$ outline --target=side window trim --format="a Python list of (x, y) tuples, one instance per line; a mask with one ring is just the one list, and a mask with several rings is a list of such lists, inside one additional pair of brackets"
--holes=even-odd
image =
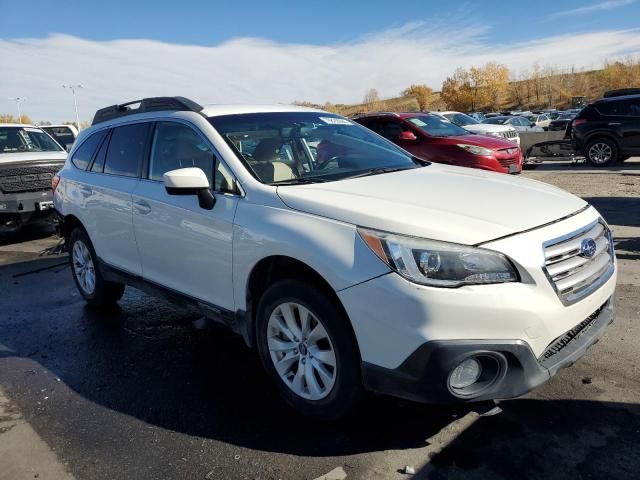
[(227, 192), (215, 190), (215, 185), (212, 186), (214, 193), (223, 195), (244, 196), (244, 190), (238, 180), (238, 178), (219, 152), (206, 136), (201, 131), (197, 126), (187, 120), (174, 118), (159, 118), (154, 121), (153, 129), (151, 128), (151, 135), (149, 138), (148, 152), (146, 158), (146, 164), (141, 180), (157, 183), (162, 183), (162, 181), (149, 178), (150, 159), (157, 123), (177, 123), (188, 127), (196, 132), (211, 150), (215, 157), (232, 176), (237, 189), (236, 193)]

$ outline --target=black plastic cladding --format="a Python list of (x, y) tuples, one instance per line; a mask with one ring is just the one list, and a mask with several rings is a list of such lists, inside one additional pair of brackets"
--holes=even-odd
[[(201, 112), (204, 107), (189, 99), (180, 96), (174, 97), (156, 97), (146, 98), (129, 102), (122, 104), (118, 104), (100, 109), (95, 113), (92, 123), (93, 125), (124, 116), (132, 114), (156, 111), (186, 111)], [(138, 108), (132, 108), (131, 105), (140, 104)]]

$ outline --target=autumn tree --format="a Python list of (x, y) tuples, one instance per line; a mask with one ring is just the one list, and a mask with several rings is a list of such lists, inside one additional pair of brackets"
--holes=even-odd
[(415, 84), (408, 87), (402, 91), (402, 97), (411, 97), (415, 98), (418, 103), (420, 111), (425, 111), (431, 102), (433, 91), (429, 86)]
[(452, 76), (446, 78), (442, 85), (441, 96), (447, 107), (454, 110), (467, 111), (472, 109), (473, 101), (470, 75), (468, 71), (459, 67)]
[(10, 114), (0, 114), (0, 123), (13, 123), (32, 124), (32, 120), (31, 119), (28, 115), (22, 114), (20, 119), (17, 117)]
[(493, 62), (489, 62), (481, 69), (482, 73), (482, 88), (484, 92), (484, 99), (483, 106), (487, 107), (490, 109), (495, 110), (499, 108), (500, 101), (503, 94), (507, 88), (509, 80), (509, 69), (504, 65)]

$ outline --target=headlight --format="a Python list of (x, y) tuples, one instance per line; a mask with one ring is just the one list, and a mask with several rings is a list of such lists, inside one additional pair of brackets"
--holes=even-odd
[(457, 144), (457, 146), (463, 149), (468, 151), (473, 154), (478, 155), (485, 156), (492, 155), (492, 150), (487, 148), (466, 144)]
[(517, 273), (505, 256), (494, 251), (451, 243), (430, 240), (358, 228), (359, 234), (375, 254), (392, 269), (408, 280), (419, 284), (442, 287), (458, 287), (462, 285), (513, 282), (519, 281)]
[(490, 136), (499, 137), (504, 137), (504, 133), (502, 132), (486, 132), (485, 134)]

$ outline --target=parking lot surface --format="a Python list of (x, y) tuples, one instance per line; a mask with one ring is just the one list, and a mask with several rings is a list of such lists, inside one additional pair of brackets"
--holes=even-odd
[[(16, 450), (3, 450), (2, 444), (13, 432), (12, 445), (19, 445), (18, 418), (32, 430), (20, 451), (27, 457), (38, 450), (44, 460), (12, 471), (27, 478), (113, 478), (342, 479), (408, 478), (404, 466), (415, 468), (415, 478), (508, 479), (519, 478), (638, 479), (640, 467), (640, 159), (605, 170), (562, 162), (545, 164), (523, 176), (558, 185), (582, 197), (598, 208), (614, 231), (619, 267), (616, 320), (603, 339), (576, 364), (562, 371), (546, 385), (520, 399), (501, 402), (502, 413), (483, 417), (471, 408), (416, 405), (385, 398), (368, 398), (355, 416), (339, 423), (320, 424), (294, 414), (280, 401), (254, 355), (238, 337), (192, 314), (129, 288), (118, 309), (98, 312), (87, 307), (77, 292), (64, 256), (56, 253), (57, 240), (46, 227), (0, 237), (0, 478), (21, 478), (7, 473), (16, 467)], [(522, 205), (522, 215), (537, 205)]]

